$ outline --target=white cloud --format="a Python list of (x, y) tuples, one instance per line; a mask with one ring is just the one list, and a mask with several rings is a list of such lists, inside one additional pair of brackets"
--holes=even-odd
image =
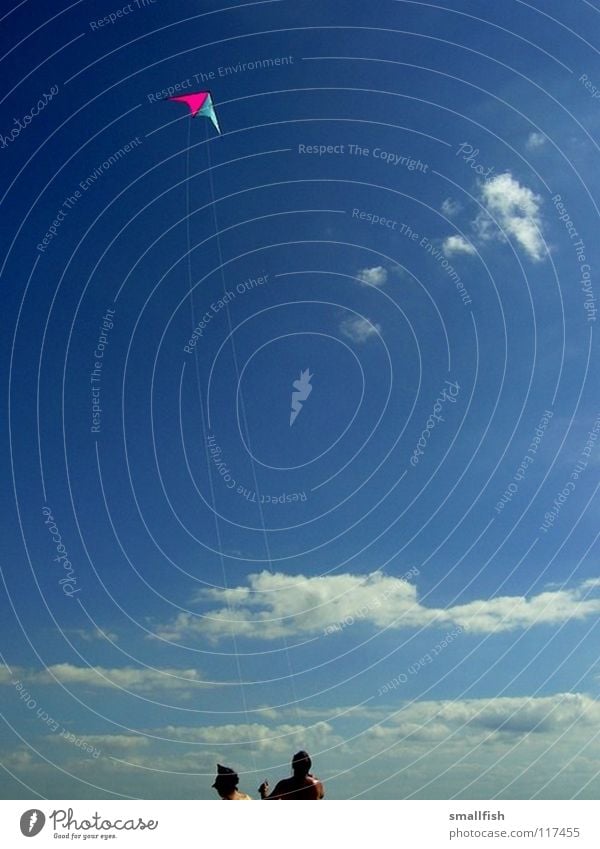
[(443, 202), (441, 206), (441, 211), (449, 217), (453, 217), (459, 213), (462, 209), (462, 205), (459, 201), (453, 200), (450, 198), (446, 198)]
[(212, 726), (197, 727), (191, 726), (168, 726), (155, 729), (157, 735), (182, 742), (200, 743), (218, 748), (223, 745), (251, 745), (255, 751), (269, 751), (275, 754), (287, 753), (295, 748), (320, 746), (326, 737), (331, 744), (334, 740), (341, 742), (342, 738), (334, 736), (331, 724), (320, 719), (310, 725), (295, 723), (266, 724), (258, 723), (234, 723)]
[[(142, 734), (137, 735), (121, 734), (80, 734), (76, 733), (76, 736), (81, 738), (86, 744), (94, 746), (102, 750), (128, 750), (148, 747), (153, 741)], [(58, 735), (48, 735), (48, 742), (56, 743), (65, 741), (65, 738)]]
[[(125, 774), (133, 775), (131, 789), (134, 798), (138, 798), (140, 781), (157, 782), (148, 784), (157, 799), (165, 795), (165, 774), (167, 772), (170, 798), (186, 798), (185, 793), (189, 791), (190, 781), (197, 785), (196, 793), (204, 791), (204, 795), (199, 798), (210, 799), (216, 798), (215, 792), (210, 786), (216, 771), (217, 761), (238, 765), (237, 749), (234, 756), (230, 747), (220, 754), (206, 750), (199, 751), (197, 747), (189, 751), (180, 750), (162, 753), (153, 748), (148, 750), (138, 750), (123, 752), (121, 758), (115, 756), (92, 762), (95, 776), (102, 766), (109, 773), (107, 779), (112, 789), (115, 779), (121, 778)], [(179, 790), (173, 790), (179, 781)], [(246, 790), (245, 785), (243, 781), (241, 789)]]
[(472, 255), (476, 254), (476, 249), (473, 244), (469, 242), (460, 235), (450, 235), (443, 241), (442, 248), (445, 256), (451, 256), (455, 254), (463, 254)]
[(82, 628), (80, 629), (74, 629), (74, 633), (79, 637), (87, 642), (91, 642), (96, 640), (101, 641), (105, 640), (114, 642), (118, 642), (118, 635), (108, 630), (103, 630), (99, 628)]
[[(356, 796), (377, 799), (420, 798), (489, 799), (534, 798), (598, 798), (600, 779), (598, 775), (600, 702), (583, 693), (560, 693), (538, 696), (412, 700), (412, 694), (397, 691), (359, 706), (325, 707), (312, 701), (269, 709), (268, 717), (255, 722), (247, 718), (214, 726), (164, 726), (147, 732), (148, 745), (129, 744), (127, 735), (79, 735), (110, 754), (108, 740), (114, 737), (115, 755), (97, 759), (83, 758), (75, 747), (66, 746), (51, 755), (52, 761), (117, 794), (151, 798), (216, 798), (211, 786), (218, 761), (235, 768), (240, 775), (240, 788), (256, 798), (256, 786), (266, 777), (272, 785), (288, 773), (291, 754), (299, 748), (307, 749), (313, 759), (313, 772), (324, 781), (326, 797), (346, 799)], [(22, 746), (2, 750), (2, 762), (46, 797), (68, 798), (72, 782)]]
[(226, 589), (203, 590), (199, 598), (205, 602), (217, 604), (202, 617), (180, 614), (170, 623), (158, 627), (158, 634), (166, 638), (179, 640), (194, 634), (216, 639), (232, 635), (268, 640), (297, 635), (323, 634), (337, 624), (352, 618), (378, 629), (386, 627), (401, 628), (459, 625), (469, 632), (482, 634), (524, 629), (538, 625), (557, 625), (572, 619), (582, 619), (600, 614), (600, 598), (590, 596), (587, 586), (543, 592), (533, 596), (502, 596), (473, 601), (444, 608), (427, 607), (419, 601), (416, 587), (405, 580), (377, 572), (367, 575), (345, 573), (320, 577), (264, 572), (249, 575), (247, 585)]
[(2, 754), (2, 764), (9, 768), (18, 770), (18, 771), (32, 767), (39, 759), (35, 759), (31, 752), (27, 749), (22, 748), (18, 748), (7, 754)]
[[(152, 669), (129, 667), (107, 668), (99, 666), (80, 667), (67, 663), (49, 665), (43, 670), (28, 670), (20, 668), (13, 670), (13, 679), (17, 678), (28, 683), (43, 685), (52, 685), (58, 682), (68, 685), (81, 685), (103, 689), (115, 687), (142, 693), (170, 690), (187, 690), (204, 684), (197, 669), (160, 668)], [(8, 670), (0, 667), (0, 684), (12, 683)]]
[[(563, 693), (545, 697), (502, 697), (489, 700), (474, 699), (457, 702), (449, 701), (438, 703), (436, 707), (436, 716), (450, 728), (458, 724), (465, 725), (474, 730), (521, 733), (541, 733), (566, 727), (579, 720), (596, 724), (600, 719), (600, 703), (590, 697), (577, 693)], [(431, 712), (432, 703), (426, 703), (417, 710), (422, 715), (426, 715), (427, 709)]]
[(7, 666), (3, 665), (4, 666), (0, 666), (0, 685), (5, 684), (3, 685), (11, 684), (18, 679), (17, 669), (13, 668), (12, 670), (12, 675)]
[(381, 329), (380, 325), (365, 318), (356, 316), (342, 321), (339, 327), (340, 332), (355, 343), (361, 344), (365, 343), (368, 339), (380, 333)]
[(531, 132), (528, 137), (526, 144), (526, 148), (529, 150), (535, 150), (540, 148), (544, 145), (546, 141), (546, 137), (544, 134), (536, 132)]
[[(270, 724), (243, 722), (209, 726), (167, 726), (154, 729), (156, 736), (225, 752), (236, 764), (248, 760), (249, 749), (258, 760), (275, 759), (287, 762), (290, 755), (300, 747), (312, 753), (320, 773), (326, 764), (335, 774), (335, 767), (350, 755), (350, 763), (379, 754), (378, 763), (384, 773), (387, 769), (384, 759), (397, 760), (397, 748), (388, 748), (400, 743), (406, 755), (423, 755), (439, 744), (439, 753), (459, 757), (481, 743), (499, 753), (529, 736), (546, 747), (559, 736), (577, 728), (584, 739), (594, 733), (600, 722), (600, 702), (582, 693), (561, 693), (540, 697), (529, 696), (405, 701), (399, 700), (383, 705), (371, 703), (358, 708), (302, 708), (295, 705), (273, 710), (274, 718)], [(296, 714), (311, 716), (308, 725), (284, 720)], [(439, 755), (431, 755), (433, 771)]]
[(390, 270), (392, 274), (399, 278), (402, 281), (409, 281), (413, 279), (412, 275), (407, 269), (399, 265), (393, 265)]
[(361, 269), (357, 273), (357, 279), (363, 283), (375, 286), (382, 286), (386, 283), (388, 274), (387, 270), (381, 266), (374, 267)]
[(540, 211), (541, 197), (520, 183), (507, 172), (498, 175), (481, 185), (481, 199), (489, 215), (494, 217), (501, 229), (501, 233), (497, 234), (493, 221), (484, 211), (479, 214), (474, 223), (475, 231), (479, 237), (485, 240), (497, 236), (503, 239), (513, 237), (530, 258), (535, 261), (541, 261), (545, 254), (545, 247), (541, 232), (542, 226)]
[(400, 710), (382, 723), (374, 725), (365, 732), (363, 744), (370, 748), (374, 742), (382, 747), (405, 737), (405, 744), (429, 744), (447, 740), (451, 747), (460, 748), (481, 744), (514, 745), (516, 739), (528, 735), (546, 740), (554, 738), (575, 726), (596, 728), (600, 719), (600, 702), (582, 693), (563, 693), (544, 697), (500, 697), (485, 699), (418, 701), (399, 706)]

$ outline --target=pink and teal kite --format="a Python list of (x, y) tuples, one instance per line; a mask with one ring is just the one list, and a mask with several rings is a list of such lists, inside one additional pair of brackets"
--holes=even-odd
[(200, 116), (209, 118), (219, 134), (221, 134), (219, 123), (215, 112), (211, 95), (209, 91), (203, 91), (177, 96), (169, 97), (167, 100), (183, 102), (188, 106), (193, 117), (198, 117)]

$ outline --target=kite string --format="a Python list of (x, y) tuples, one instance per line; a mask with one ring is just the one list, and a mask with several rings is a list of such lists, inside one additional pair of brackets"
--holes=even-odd
[[(208, 476), (212, 509), (213, 514), (224, 589), (229, 590), (223, 553), (223, 548), (216, 505), (212, 467), (208, 450), (203, 396), (201, 386), (197, 349), (194, 356), (196, 382), (200, 405), (200, 415), (202, 427), (203, 443), (207, 460)], [(186, 152), (186, 221), (188, 281), (192, 324), (192, 328), (196, 327), (193, 297), (193, 280), (191, 254), (192, 253), (190, 220), (191, 216), (190, 187), (190, 163), (191, 119), (188, 123), (188, 132)], [(231, 628), (231, 635), (235, 656), (243, 708), (249, 729), (251, 726), (237, 642), (232, 621)], [(232, 608), (226, 591), (225, 600), (230, 620), (233, 620)], [(251, 749), (251, 754), (255, 773), (257, 770), (256, 754)]]
[[(269, 570), (272, 574), (272, 558), (260, 495), (255, 463), (251, 446), (249, 430), (243, 393), (240, 383), (240, 374), (230, 313), (228, 299), (225, 298), (225, 307), (232, 349), (232, 354), (240, 400), (241, 417), (249, 452), (250, 462), (258, 506), (260, 521)], [(226, 295), (227, 289), (224, 272), (223, 258), (216, 207), (216, 202), (212, 172), (212, 163), (210, 151), (210, 142), (208, 134), (208, 127), (206, 127), (206, 142), (209, 184), (211, 197), (217, 249), (223, 291)], [(290, 684), (297, 721), (300, 720), (297, 694), (294, 681), (295, 674), (292, 665), (288, 642), (284, 634), (282, 638), (290, 677)]]

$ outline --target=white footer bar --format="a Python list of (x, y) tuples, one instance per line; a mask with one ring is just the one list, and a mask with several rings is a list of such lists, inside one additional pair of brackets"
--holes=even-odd
[(11, 801), (0, 801), (0, 846), (10, 848), (27, 845), (39, 847), (71, 844), (164, 847), (168, 849), (192, 849), (221, 845), (237, 849), (263, 849), (274, 845), (292, 849), (320, 849), (330, 842), (345, 849), (374, 849), (381, 846), (403, 849), (438, 849), (445, 846), (468, 847), (571, 847), (575, 849), (598, 849), (600, 845), (600, 827), (598, 823), (598, 803), (594, 801), (415, 801), (330, 801), (320, 805), (293, 806), (261, 803), (230, 808), (219, 801)]

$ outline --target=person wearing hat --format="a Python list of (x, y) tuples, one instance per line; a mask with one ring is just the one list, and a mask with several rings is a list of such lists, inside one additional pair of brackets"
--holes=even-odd
[(272, 794), (268, 794), (269, 786), (266, 780), (258, 789), (261, 799), (274, 800), (320, 800), (324, 798), (324, 787), (320, 780), (310, 774), (312, 763), (310, 757), (306, 751), (299, 751), (292, 757), (292, 777), (279, 781)]
[(239, 778), (238, 774), (232, 769), (217, 763), (217, 776), (212, 786), (223, 800), (251, 800), (250, 796), (238, 790)]

